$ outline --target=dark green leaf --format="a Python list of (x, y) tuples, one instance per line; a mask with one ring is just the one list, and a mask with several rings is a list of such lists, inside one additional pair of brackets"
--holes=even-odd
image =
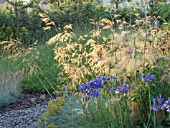
[(162, 19), (165, 19), (170, 13), (170, 12), (166, 12), (162, 17)]

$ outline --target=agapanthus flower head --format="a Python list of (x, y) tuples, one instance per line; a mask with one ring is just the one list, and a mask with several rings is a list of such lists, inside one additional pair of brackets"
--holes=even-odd
[(105, 76), (96, 76), (96, 79), (102, 81), (100, 82), (105, 82), (112, 79), (114, 80), (118, 80), (117, 77), (110, 75), (109, 74), (108, 78)]
[(124, 84), (118, 87), (113, 88), (110, 90), (114, 90), (116, 94), (121, 94), (125, 95), (129, 94), (130, 91), (134, 89), (135, 88), (130, 87), (128, 84)]
[(150, 109), (151, 110), (157, 111), (160, 110), (161, 106), (152, 106), (152, 105), (149, 107)]
[(81, 92), (88, 91), (90, 90), (90, 86), (87, 84), (82, 84), (79, 88), (80, 93)]
[(97, 79), (103, 82), (107, 81), (107, 80), (106, 76), (96, 76), (96, 80)]
[(152, 110), (156, 111), (160, 110), (162, 105), (164, 101), (164, 98), (160, 96), (158, 96), (152, 99), (152, 101), (153, 105), (149, 106), (150, 110)]
[(107, 79), (108, 80), (113, 79), (114, 80), (118, 80), (118, 78), (114, 76), (110, 75), (109, 76)]
[(111, 76), (108, 77), (108, 78), (105, 76), (97, 76), (95, 79), (91, 80), (87, 83), (81, 84), (79, 88), (79, 90), (81, 93), (85, 93), (86, 94), (85, 97), (82, 98), (82, 102), (90, 100), (92, 98), (99, 98), (97, 97), (101, 96), (101, 94), (99, 90), (100, 89), (104, 88), (103, 83), (111, 79), (112, 77), (114, 80), (118, 78)]
[(102, 81), (98, 79), (95, 79), (90, 81), (89, 80), (88, 84), (91, 88), (95, 88), (98, 89), (99, 88), (103, 88), (103, 86)]
[(168, 100), (164, 102), (164, 103), (161, 108), (162, 110), (167, 109), (167, 112), (170, 112), (170, 98), (168, 98)]
[(99, 98), (97, 97), (101, 96), (101, 94), (98, 89), (94, 89), (91, 94), (92, 97), (95, 98)]
[(142, 74), (141, 78), (143, 82), (152, 82), (154, 79), (154, 75), (150, 75), (150, 73), (146, 74)]
[(85, 97), (81, 98), (81, 100), (82, 102), (90, 100), (90, 95), (86, 95)]

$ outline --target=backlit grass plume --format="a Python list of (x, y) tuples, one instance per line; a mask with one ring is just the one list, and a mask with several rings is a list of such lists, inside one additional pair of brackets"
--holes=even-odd
[[(98, 23), (91, 19), (92, 24), (96, 26), (94, 30), (91, 31), (91, 35), (83, 35), (77, 36), (74, 34), (74, 30), (72, 25), (66, 25), (64, 28), (64, 32), (59, 33), (55, 36), (50, 39), (47, 43), (49, 45), (56, 42), (56, 46), (54, 49), (55, 55), (54, 59), (59, 63), (59, 66), (63, 67), (63, 71), (58, 74), (57, 79), (63, 83), (67, 85), (71, 85), (71, 88), (75, 88), (77, 84), (88, 81), (96, 76), (101, 75), (115, 75), (124, 81), (129, 77), (134, 78), (137, 71), (141, 73), (146, 69), (148, 69), (148, 64), (150, 68), (154, 66), (158, 58), (160, 47), (162, 43), (160, 39), (154, 38), (155, 39), (153, 43), (149, 43), (149, 39), (147, 39), (145, 45), (145, 34), (143, 30), (139, 28), (138, 30), (130, 31), (125, 30), (119, 33), (115, 32), (112, 21), (105, 19), (101, 19)], [(109, 26), (109, 29), (103, 29), (102, 26)], [(150, 36), (153, 36), (153, 30), (149, 32)], [(108, 35), (102, 34), (106, 32), (110, 33)], [(158, 37), (157, 33), (155, 37)], [(168, 35), (165, 36), (168, 38)], [(168, 32), (165, 33), (168, 34)]]
[[(68, 32), (68, 29), (64, 29), (66, 30), (62, 33), (57, 34), (57, 35), (49, 40), (48, 44), (51, 44), (51, 42), (57, 42), (55, 49), (55, 60), (57, 60), (59, 64), (63, 67), (63, 71), (59, 73), (58, 77), (57, 75), (57, 80), (69, 82), (67, 84), (71, 85), (72, 89), (73, 88), (78, 84), (86, 81), (98, 75), (104, 74), (105, 75), (109, 75), (111, 65), (114, 63), (114, 60), (109, 57), (110, 48), (110, 44), (107, 44), (107, 41), (105, 36), (104, 36), (100, 33), (100, 29), (91, 31), (92, 35), (85, 35), (77, 37), (71, 32)], [(70, 31), (71, 24), (63, 28), (69, 28)], [(68, 77), (63, 77), (63, 76), (67, 76)]]

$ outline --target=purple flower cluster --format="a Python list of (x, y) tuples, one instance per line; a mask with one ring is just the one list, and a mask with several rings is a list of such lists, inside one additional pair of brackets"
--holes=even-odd
[(141, 78), (143, 82), (152, 82), (154, 79), (154, 75), (150, 75), (150, 73), (146, 74), (142, 74)]
[(150, 110), (158, 111), (159, 110), (163, 110), (167, 109), (167, 112), (170, 112), (170, 98), (168, 98), (168, 100), (164, 102), (164, 98), (160, 96), (158, 96), (152, 99), (153, 105), (149, 106)]
[(100, 58), (96, 59), (99, 61), (106, 60), (104, 58)]
[(168, 100), (164, 102), (164, 103), (161, 108), (162, 110), (167, 109), (167, 112), (170, 112), (170, 98), (168, 98)]
[(134, 89), (134, 88), (131, 87), (127, 84), (123, 84), (123, 85), (113, 88), (110, 90), (114, 90), (116, 94), (121, 94), (125, 95), (129, 94), (130, 91)]
[(96, 79), (98, 79), (104, 82), (111, 79), (116, 80), (118, 80), (117, 77), (110, 75), (109, 76), (107, 79), (106, 76), (97, 76)]
[(83, 93), (85, 92), (85, 97), (83, 98), (82, 99), (83, 102), (89, 100), (91, 99), (89, 98), (96, 98), (100, 96), (101, 96), (101, 92), (98, 90), (101, 89), (104, 87), (103, 84), (105, 82), (108, 80), (112, 79), (117, 80), (117, 78), (113, 76), (110, 75), (108, 78), (105, 76), (97, 76), (96, 79), (92, 80), (87, 83), (85, 83), (81, 85), (80, 84), (79, 91)]
[(152, 105), (149, 107), (151, 111), (152, 110), (156, 111), (160, 109), (161, 109), (162, 103), (163, 105), (164, 98), (160, 96), (158, 96), (152, 99), (153, 105)]

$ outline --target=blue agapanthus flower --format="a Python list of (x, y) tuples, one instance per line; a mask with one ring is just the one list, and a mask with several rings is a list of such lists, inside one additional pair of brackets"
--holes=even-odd
[(98, 89), (94, 89), (91, 94), (92, 97), (95, 98), (99, 98), (97, 97), (101, 96), (101, 94), (99, 90)]
[(130, 87), (128, 84), (124, 84), (123, 85), (110, 89), (114, 91), (115, 91), (116, 94), (121, 94), (125, 95), (129, 94), (130, 91), (134, 89), (135, 88)]
[(105, 76), (97, 76), (96, 78), (92, 80), (87, 83), (81, 84), (79, 88), (79, 90), (81, 93), (85, 93), (85, 97), (82, 98), (82, 102), (90, 100), (90, 98), (99, 98), (97, 97), (101, 96), (101, 92), (98, 90), (104, 88), (103, 83), (111, 79), (111, 78), (115, 80), (117, 78), (113, 76), (109, 76), (108, 78)]
[(167, 109), (167, 112), (170, 112), (170, 98), (168, 98), (168, 100), (164, 102), (164, 103), (161, 108), (162, 110)]
[(160, 96), (158, 96), (152, 99), (153, 105), (149, 106), (150, 110), (158, 111), (159, 110), (163, 110), (167, 109), (167, 112), (170, 112), (170, 98), (168, 98), (168, 100), (164, 102), (164, 98)]
[(79, 89), (80, 92), (86, 91), (90, 91), (90, 86), (87, 84), (82, 84), (80, 88)]
[(114, 80), (118, 80), (118, 78), (114, 76), (110, 75), (107, 79), (108, 80), (113, 79)]
[(97, 79), (103, 82), (107, 81), (107, 77), (105, 76), (96, 76), (96, 80)]
[(94, 89), (103, 88), (102, 80), (98, 79), (96, 79), (89, 81), (88, 84), (91, 88), (96, 88)]
[(100, 61), (105, 60), (105, 58), (99, 58), (96, 60)]
[(150, 73), (146, 74), (142, 74), (141, 78), (143, 82), (152, 82), (154, 79), (154, 75), (150, 75)]
[(158, 96), (152, 99), (152, 101), (153, 105), (149, 106), (150, 110), (152, 110), (156, 111), (160, 110), (162, 105), (164, 101), (164, 98), (160, 96)]

